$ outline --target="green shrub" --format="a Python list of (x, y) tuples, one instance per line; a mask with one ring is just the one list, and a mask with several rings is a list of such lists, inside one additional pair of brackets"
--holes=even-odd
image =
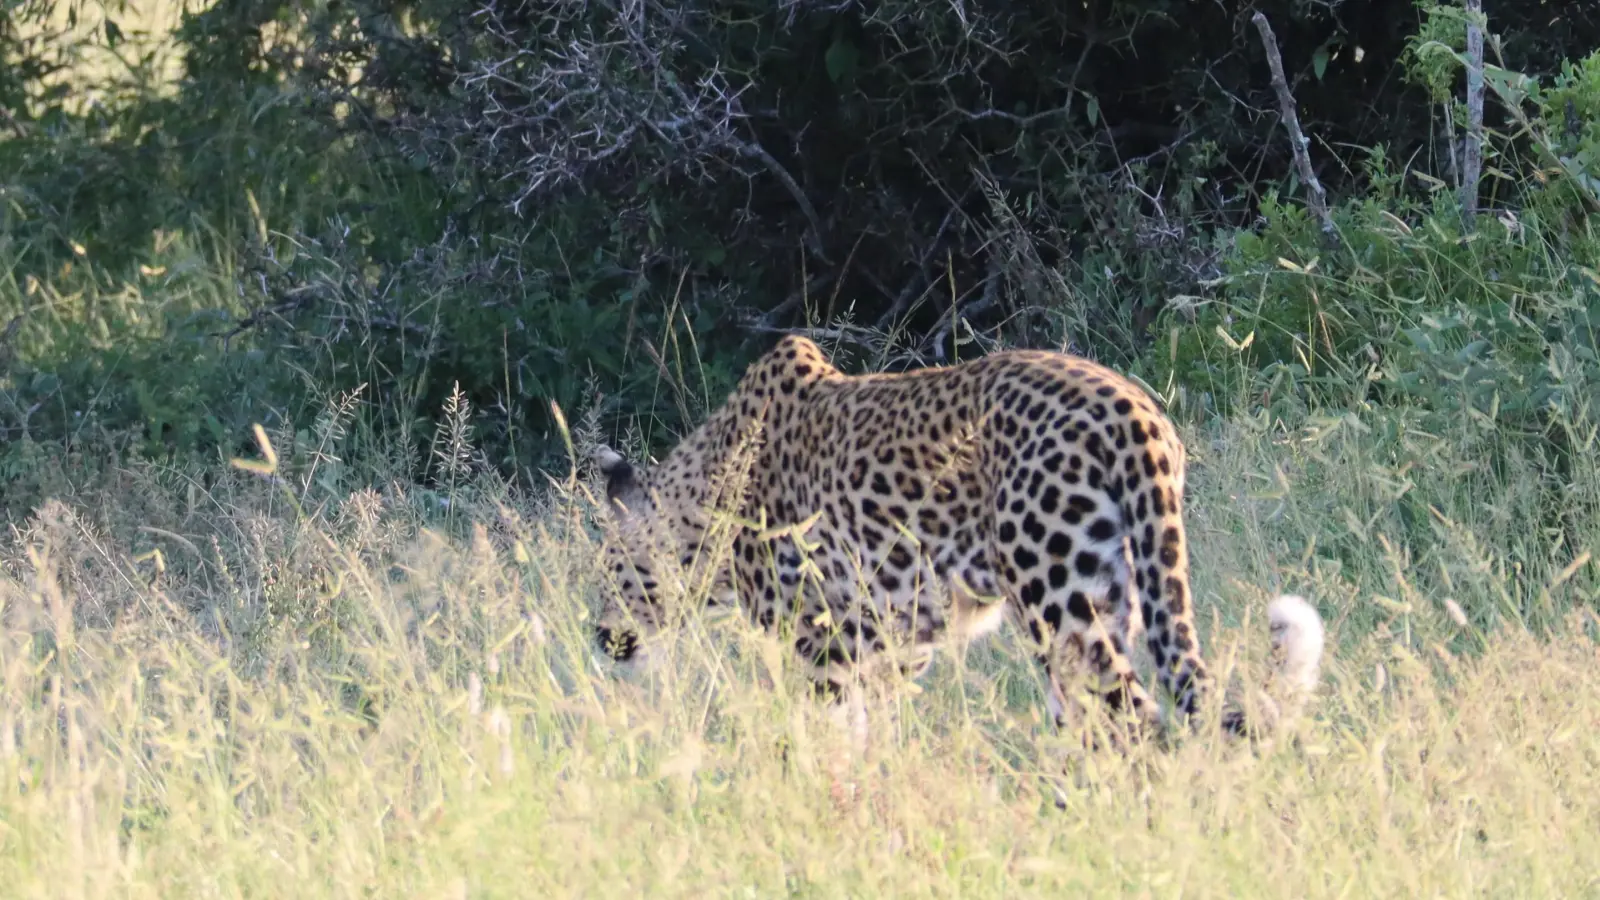
[[(1543, 439), (1556, 416), (1571, 421), (1600, 421), (1595, 365), (1600, 338), (1600, 242), (1587, 223), (1592, 198), (1586, 182), (1600, 175), (1600, 133), (1588, 128), (1548, 141), (1570, 109), (1592, 109), (1600, 100), (1599, 53), (1565, 69), (1547, 90), (1530, 81), (1504, 99), (1529, 105), (1523, 132), (1492, 143), (1489, 181), (1514, 185), (1465, 232), (1456, 193), (1430, 177), (1422, 197), (1412, 197), (1378, 152), (1369, 161), (1370, 196), (1337, 204), (1338, 246), (1326, 245), (1305, 209), (1265, 198), (1261, 229), (1233, 233), (1215, 296), (1171, 309), (1162, 324), (1174, 336), (1158, 364), (1202, 405), (1219, 408), (1290, 396), (1309, 404), (1373, 403), (1426, 410), (1446, 420), (1485, 415), (1505, 429)], [(1554, 170), (1542, 161), (1548, 155), (1564, 162)]]

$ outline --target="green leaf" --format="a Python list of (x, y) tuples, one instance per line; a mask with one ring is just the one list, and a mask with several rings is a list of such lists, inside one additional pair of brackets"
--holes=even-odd
[(854, 75), (859, 57), (859, 51), (852, 43), (842, 37), (836, 37), (825, 53), (824, 61), (827, 74), (835, 86)]
[(1093, 95), (1086, 94), (1087, 105), (1086, 106), (1086, 111), (1089, 122), (1092, 127), (1098, 126), (1100, 109), (1097, 97)]
[(1313, 69), (1315, 77), (1320, 81), (1323, 79), (1326, 68), (1329, 61), (1329, 54), (1326, 46), (1318, 48), (1314, 53), (1313, 58)]

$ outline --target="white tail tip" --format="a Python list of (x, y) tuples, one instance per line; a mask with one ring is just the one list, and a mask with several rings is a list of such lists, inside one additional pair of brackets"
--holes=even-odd
[(1314, 690), (1319, 680), (1321, 659), (1324, 651), (1325, 633), (1322, 619), (1312, 605), (1303, 597), (1296, 595), (1280, 595), (1267, 608), (1273, 650), (1279, 661), (1281, 677), (1296, 689), (1308, 693)]

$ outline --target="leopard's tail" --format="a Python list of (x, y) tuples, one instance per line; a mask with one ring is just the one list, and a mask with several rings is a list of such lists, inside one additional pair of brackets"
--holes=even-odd
[[(1296, 595), (1280, 595), (1267, 607), (1274, 669), (1260, 698), (1261, 725), (1271, 730), (1287, 724), (1297, 717), (1319, 684), (1325, 647), (1325, 631), (1323, 621), (1313, 606), (1303, 597)], [(1242, 735), (1247, 729), (1244, 712), (1237, 708), (1225, 715), (1224, 724), (1228, 731)], [(1251, 722), (1248, 730), (1255, 731), (1259, 723)]]
[(1277, 676), (1290, 688), (1299, 693), (1308, 695), (1316, 689), (1320, 679), (1322, 658), (1325, 650), (1325, 630), (1320, 616), (1308, 601), (1297, 595), (1281, 595), (1268, 606), (1268, 617), (1274, 655), (1277, 662)]

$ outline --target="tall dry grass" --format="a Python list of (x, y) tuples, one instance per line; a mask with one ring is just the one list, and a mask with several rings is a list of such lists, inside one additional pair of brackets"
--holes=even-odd
[[(54, 498), (11, 528), (0, 583), (0, 884), (14, 897), (1097, 896), (1582, 896), (1600, 893), (1600, 690), (1592, 578), (1572, 542), (1594, 544), (1595, 518), (1561, 539), (1515, 530), (1525, 504), (1550, 502), (1542, 468), (1527, 461), (1474, 475), (1457, 469), (1479, 451), (1453, 437), (1405, 432), (1386, 445), (1368, 421), (1281, 430), (1245, 421), (1193, 434), (1192, 531), (1210, 655), (1245, 684), (1264, 672), (1263, 600), (1274, 590), (1297, 589), (1315, 598), (1331, 628), (1326, 683), (1294, 738), (1257, 753), (1202, 734), (1171, 750), (1092, 758), (1062, 779), (1066, 741), (1041, 725), (1038, 676), (1003, 638), (942, 659), (916, 692), (904, 692), (841, 789), (831, 735), (776, 647), (737, 621), (692, 618), (656, 673), (629, 680), (602, 666), (586, 626), (594, 552), (580, 483), (528, 499), (489, 478), (451, 469), (449, 489), (331, 489), (315, 473), (331, 456), (203, 475), (144, 464), (55, 459)], [(1393, 495), (1403, 481), (1427, 496), (1435, 542), (1406, 532)], [(1559, 500), (1581, 511), (1596, 496), (1593, 471), (1566, 484)], [(461, 461), (465, 429), (444, 429), (438, 454)], [(1404, 447), (1434, 464), (1396, 475)], [(1426, 564), (1405, 558), (1404, 547), (1426, 547)]]

